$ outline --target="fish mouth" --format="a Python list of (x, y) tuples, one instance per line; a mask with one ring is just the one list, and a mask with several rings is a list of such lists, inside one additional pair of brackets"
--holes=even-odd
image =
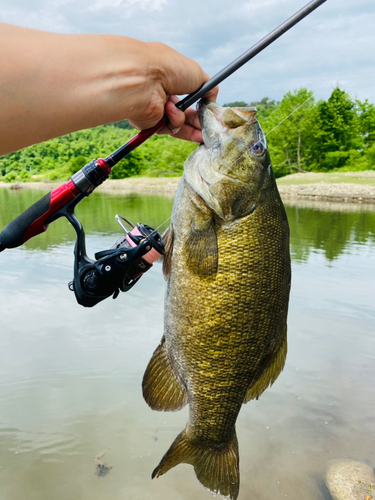
[(208, 100), (208, 99), (203, 98), (198, 101), (197, 106), (197, 108), (199, 119), (202, 127), (203, 125), (203, 116), (206, 110), (206, 109), (210, 109), (210, 111), (214, 112), (215, 108), (221, 108), (220, 106), (213, 102)]
[[(221, 126), (227, 129), (235, 129), (243, 125), (257, 122), (256, 118), (257, 110), (256, 108), (251, 106), (239, 107), (224, 107), (219, 105), (204, 98), (198, 102), (197, 107), (198, 115), (203, 131), (208, 120), (208, 115), (215, 119)], [(211, 127), (212, 125), (212, 119), (211, 121)]]
[(202, 119), (205, 107), (211, 102), (204, 98), (203, 98), (199, 100), (196, 107), (197, 108), (198, 116), (201, 124), (202, 126)]
[[(247, 173), (236, 167), (237, 161), (247, 154), (252, 154), (248, 147), (247, 140), (253, 141), (253, 136), (260, 136), (261, 128), (256, 119), (256, 109), (252, 107), (238, 108), (223, 107), (206, 99), (201, 99), (197, 105), (197, 110), (202, 128), (203, 142), (185, 165), (184, 171), (185, 179), (194, 192), (199, 195), (217, 216), (224, 221), (230, 221), (239, 217), (239, 207), (241, 207), (241, 217), (252, 212), (254, 207), (246, 208), (240, 198), (245, 198), (253, 197), (254, 189), (254, 175), (253, 171), (257, 165)], [(229, 156), (233, 152), (232, 143), (234, 144), (235, 156)], [(235, 212), (231, 209), (236, 206)]]

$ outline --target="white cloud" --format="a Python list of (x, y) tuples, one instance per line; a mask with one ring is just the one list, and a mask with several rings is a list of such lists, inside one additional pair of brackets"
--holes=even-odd
[(64, 16), (54, 10), (44, 10), (42, 9), (30, 12), (29, 10), (21, 6), (16, 5), (14, 6), (1, 8), (0, 21), (25, 27), (55, 32), (68, 33), (72, 32), (71, 26), (65, 20)]
[[(0, 20), (31, 27), (63, 32), (111, 33), (130, 36), (147, 41), (158, 40), (169, 44), (186, 55), (199, 61), (209, 74), (214, 74), (301, 8), (308, 0), (196, 0), (0, 0)], [(375, 0), (329, 0), (236, 73), (221, 85), (219, 101), (226, 102), (236, 100), (257, 100), (266, 95), (279, 100), (285, 92), (304, 85), (313, 90), (318, 97), (327, 97), (335, 84), (339, 83), (352, 94), (375, 101), (375, 41), (374, 26)]]
[[(106, 10), (116, 9), (120, 7), (123, 9), (124, 16), (128, 18), (135, 14), (139, 9), (143, 11), (148, 10), (150, 11), (161, 10), (163, 5), (167, 4), (167, 0), (97, 0), (94, 2), (90, 2), (87, 8), (91, 11)], [(130, 12), (127, 10), (130, 9)]]
[(167, 4), (167, 0), (128, 0), (130, 5), (131, 4), (137, 4), (141, 6), (143, 10), (148, 9), (152, 11), (157, 10), (161, 10), (162, 6)]
[(280, 7), (281, 4), (285, 4), (288, 3), (288, 0), (253, 0), (249, 2), (246, 2), (243, 6), (243, 10), (253, 12), (251, 11), (264, 10), (264, 11), (268, 8), (275, 5), (275, 6)]

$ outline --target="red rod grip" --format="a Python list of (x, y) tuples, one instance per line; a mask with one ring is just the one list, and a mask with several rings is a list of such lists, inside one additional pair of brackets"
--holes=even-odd
[(35, 203), (6, 226), (0, 234), (0, 252), (6, 248), (14, 248), (20, 246), (30, 238), (43, 232), (47, 229), (46, 220), (58, 210), (71, 200), (75, 198), (81, 191), (70, 181), (56, 188)]
[[(57, 211), (78, 195), (80, 191), (71, 180), (67, 182), (51, 191), (50, 196), (50, 205), (47, 211), (41, 215), (30, 224), (23, 237), (23, 243), (29, 239), (43, 232), (48, 228), (48, 224), (46, 224), (46, 220)], [(33, 207), (32, 205), (28, 210)]]

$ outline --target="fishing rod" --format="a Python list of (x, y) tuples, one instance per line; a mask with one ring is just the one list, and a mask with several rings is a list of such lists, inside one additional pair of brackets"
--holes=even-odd
[[(103, 159), (94, 159), (73, 175), (69, 181), (56, 188), (36, 202), (6, 226), (0, 234), (0, 253), (5, 249), (18, 247), (33, 237), (47, 230), (49, 224), (63, 216), (71, 223), (76, 232), (74, 278), (69, 287), (74, 293), (79, 304), (90, 307), (110, 296), (117, 297), (120, 291), (128, 291), (152, 265), (154, 261), (165, 253), (161, 236), (149, 226), (138, 223), (136, 226), (123, 217), (117, 215), (116, 218), (126, 234), (120, 238), (111, 249), (95, 253), (95, 261), (86, 256), (85, 234), (82, 225), (74, 213), (75, 206), (91, 193), (109, 177), (114, 166), (149, 138), (167, 125), (168, 121), (165, 115), (155, 126), (140, 132), (121, 147)], [(313, 0), (202, 85), (199, 89), (188, 95), (176, 104), (177, 108), (184, 111), (237, 70), (325, 2), (327, 0)]]

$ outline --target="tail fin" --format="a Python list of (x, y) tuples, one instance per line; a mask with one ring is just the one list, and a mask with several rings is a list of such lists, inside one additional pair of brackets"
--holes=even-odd
[(179, 434), (152, 474), (152, 479), (163, 474), (180, 463), (187, 463), (193, 465), (197, 477), (201, 484), (213, 492), (232, 500), (236, 500), (239, 492), (239, 466), (238, 443), (235, 431), (232, 440), (228, 443), (220, 445), (205, 443), (200, 444), (189, 440), (185, 429), (181, 434)]

